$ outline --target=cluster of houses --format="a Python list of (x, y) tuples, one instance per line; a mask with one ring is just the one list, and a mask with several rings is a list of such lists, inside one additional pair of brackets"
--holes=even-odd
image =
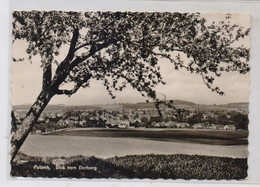
[[(150, 126), (148, 127), (153, 128), (180, 128), (199, 129), (203, 129), (222, 130), (236, 130), (236, 126), (231, 124), (227, 125), (210, 124), (204, 123), (197, 123), (192, 125), (187, 123), (182, 123), (171, 121), (167, 122), (152, 122)], [(115, 122), (110, 125), (112, 126), (106, 126), (107, 128), (112, 127), (125, 128), (133, 128), (137, 126), (132, 126), (130, 122), (126, 120), (123, 121), (121, 120), (118, 121), (115, 121)]]
[[(228, 130), (236, 130), (235, 125), (231, 124), (214, 124), (207, 121), (208, 118), (215, 118), (219, 115), (213, 111), (204, 111), (201, 117), (202, 122), (192, 123), (188, 123), (188, 120), (196, 115), (198, 111), (194, 110), (179, 111), (167, 109), (162, 111), (163, 120), (156, 121), (152, 120), (158, 116), (158, 111), (155, 109), (130, 109), (126, 110), (122, 109), (106, 109), (100, 110), (94, 109), (92, 110), (81, 110), (68, 112), (58, 111), (47, 111), (42, 114), (39, 118), (36, 126), (34, 130), (35, 133), (40, 133), (44, 131), (49, 131), (66, 128), (79, 127), (93, 127), (116, 128), (135, 128), (139, 127), (156, 128), (178, 128), (201, 129)], [(21, 120), (24, 115), (24, 111), (15, 111), (16, 119)], [(42, 124), (46, 124), (45, 125), (44, 129)], [(219, 112), (219, 114), (223, 114), (223, 112)], [(228, 119), (230, 115), (226, 115)]]

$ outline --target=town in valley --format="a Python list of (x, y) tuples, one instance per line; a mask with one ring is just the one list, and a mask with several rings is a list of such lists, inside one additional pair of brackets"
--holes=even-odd
[[(52, 105), (48, 106), (39, 118), (32, 131), (33, 134), (43, 134), (66, 128), (123, 128), (153, 128), (198, 129), (225, 130), (247, 130), (248, 126), (248, 103), (234, 103), (222, 105), (201, 105), (190, 102), (179, 100), (174, 101), (175, 108), (169, 108), (166, 106), (160, 106), (160, 111), (162, 115), (160, 116), (158, 111), (152, 102), (145, 103), (122, 103), (98, 105), (71, 106), (61, 105)], [(22, 120), (25, 116), (28, 109), (26, 105), (21, 105), (19, 106), (14, 106), (12, 113), (13, 129), (20, 124)]]

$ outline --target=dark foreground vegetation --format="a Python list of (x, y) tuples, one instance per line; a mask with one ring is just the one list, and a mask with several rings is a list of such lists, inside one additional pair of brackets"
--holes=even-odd
[(105, 159), (101, 159), (93, 157), (87, 157), (79, 156), (66, 158), (64, 157), (46, 158), (36, 157), (31, 157), (19, 154), (18, 158), (21, 163), (15, 162), (12, 165), (11, 172), (11, 176), (33, 177), (58, 177), (81, 178), (145, 178), (156, 179), (160, 178), (167, 179), (214, 179), (219, 180), (224, 179), (228, 180), (233, 179), (245, 179), (247, 176), (247, 159), (237, 159), (222, 157), (177, 154), (173, 155), (156, 155), (152, 154), (146, 155), (133, 155), (121, 157), (116, 157)]

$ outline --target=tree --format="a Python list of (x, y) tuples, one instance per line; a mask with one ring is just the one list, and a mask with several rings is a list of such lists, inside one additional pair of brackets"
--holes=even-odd
[[(200, 74), (206, 86), (213, 91), (223, 96), (223, 91), (213, 84), (215, 77), (220, 76), (223, 71), (237, 71), (245, 75), (249, 70), (249, 49), (235, 44), (239, 40), (249, 34), (249, 29), (230, 23), (231, 16), (227, 15), (225, 19), (219, 23), (208, 24), (205, 19), (198, 13), (171, 13), (115, 12), (84, 12), (40, 11), (13, 11), (13, 43), (17, 40), (25, 40), (28, 44), (26, 50), (28, 57), (19, 58), (12, 61), (32, 60), (33, 56), (37, 55), (41, 56), (41, 66), (43, 70), (42, 89), (37, 99), (30, 109), (22, 123), (13, 136), (11, 142), (12, 146), (11, 151), (12, 161), (40, 115), (53, 96), (61, 94), (71, 96), (80, 88), (85, 88), (89, 86), (89, 81), (93, 79), (101, 80), (109, 93), (114, 99), (113, 90), (122, 90), (128, 85), (139, 91), (143, 96), (151, 98), (157, 102), (161, 102), (156, 96), (154, 86), (161, 83), (165, 84), (162, 79), (158, 62), (160, 58), (167, 59), (173, 64), (173, 68), (177, 70), (181, 68), (193, 73)], [(67, 53), (63, 60), (57, 61), (62, 57), (61, 48), (68, 45)], [(70, 90), (61, 88), (68, 83), (74, 83), (74, 88)], [(190, 60), (186, 63), (180, 56), (184, 54)], [(55, 73), (51, 70), (56, 67)]]
[(227, 125), (231, 123), (231, 121), (232, 120), (228, 119), (227, 114), (221, 114), (223, 115), (219, 115), (217, 119), (217, 122), (218, 124)]
[(15, 132), (17, 128), (17, 120), (13, 111), (11, 113), (11, 124), (12, 128), (11, 126), (11, 132)]
[(142, 123), (145, 124), (149, 122), (147, 121), (149, 121), (147, 117), (142, 117), (141, 120)]
[(122, 120), (129, 120), (129, 118), (125, 113), (122, 117)]
[(248, 115), (242, 114), (243, 113), (239, 113), (235, 114), (232, 118), (234, 123), (236, 127), (236, 129), (240, 129), (247, 130), (248, 128), (249, 118), (248, 120)]

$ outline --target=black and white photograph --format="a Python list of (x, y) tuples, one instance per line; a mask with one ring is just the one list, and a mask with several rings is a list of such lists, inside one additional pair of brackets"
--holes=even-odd
[(24, 11), (12, 11), (12, 83), (10, 135), (10, 176), (15, 177), (26, 177), (94, 179), (156, 179), (237, 180), (244, 181), (248, 179), (249, 93), (250, 71), (250, 14), (240, 13), (163, 12), (121, 11), (40, 11), (36, 10)]

